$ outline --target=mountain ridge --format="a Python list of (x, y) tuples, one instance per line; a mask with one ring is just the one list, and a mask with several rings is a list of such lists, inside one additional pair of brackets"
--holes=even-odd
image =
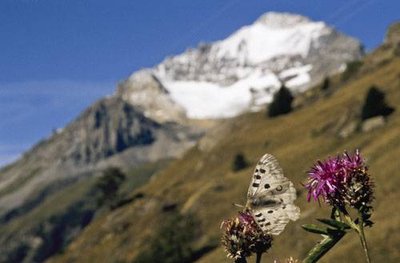
[[(212, 46), (206, 46), (195, 51), (200, 56), (187, 59), (185, 63), (172, 66), (171, 72), (179, 72), (182, 65), (185, 69), (182, 74), (187, 77), (183, 83), (162, 75), (156, 68), (136, 72), (118, 85), (115, 93), (94, 103), (63, 129), (36, 145), (20, 159), (0, 171), (0, 232), (4, 238), (0, 240), (1, 261), (8, 256), (16, 255), (26, 262), (37, 257), (42, 259), (40, 253), (44, 253), (48, 256), (58, 251), (47, 251), (50, 240), (46, 234), (50, 235), (60, 227), (75, 229), (73, 235), (78, 235), (82, 228), (80, 224), (71, 226), (62, 219), (69, 218), (68, 209), (61, 211), (56, 209), (59, 201), (56, 196), (68, 197), (64, 207), (75, 210), (76, 206), (81, 207), (92, 187), (91, 183), (103, 169), (109, 166), (122, 167), (126, 170), (148, 163), (155, 163), (179, 158), (195, 145), (215, 120), (216, 113), (225, 114), (216, 116), (226, 118), (235, 116), (249, 110), (260, 110), (271, 98), (271, 94), (284, 82), (303, 83), (293, 86), (299, 93), (306, 82), (310, 85), (314, 81), (309, 73), (317, 69), (312, 61), (326, 58), (325, 66), (334, 68), (334, 72), (350, 59), (357, 58), (362, 55), (359, 42), (338, 33), (333, 29), (323, 45), (336, 42), (337, 53), (345, 48), (350, 56), (345, 59), (335, 56), (325, 56), (323, 51), (313, 50), (309, 61), (304, 59), (300, 54), (285, 56), (278, 55), (267, 63), (247, 66), (244, 55), (240, 58), (242, 63), (237, 63), (236, 59), (218, 57), (211, 59), (208, 54), (218, 54), (221, 50), (212, 51)], [(191, 68), (198, 68), (199, 78), (216, 79), (216, 83), (200, 82), (196, 79), (190, 80)], [(91, 209), (78, 211), (74, 223), (84, 220), (88, 213), (96, 213)], [(204, 149), (212, 148), (215, 143), (211, 137), (202, 144)], [(71, 241), (75, 236), (57, 236), (62, 244)], [(194, 121), (187, 108), (200, 110), (194, 115), (202, 118)], [(53, 214), (42, 207), (45, 202), (48, 208), (52, 205), (57, 213)], [(45, 215), (39, 220), (30, 220), (33, 214)], [(234, 74), (239, 69), (239, 75), (244, 73), (242, 81)], [(75, 190), (80, 193), (72, 198), (69, 192)], [(202, 71), (208, 72), (214, 76), (200, 76)], [(185, 100), (186, 104), (178, 104), (179, 99)], [(221, 87), (218, 83), (224, 82), (227, 86)], [(275, 74), (270, 68), (279, 69)], [(231, 94), (231, 87), (237, 89)], [(203, 114), (209, 110), (211, 115)], [(305, 25), (312, 22), (303, 21)], [(344, 41), (343, 47), (339, 42)]]
[[(341, 130), (349, 123), (361, 124), (360, 111), (370, 86), (377, 85), (387, 96), (388, 105), (398, 105), (400, 100), (400, 54), (394, 53), (397, 43), (389, 47), (379, 48), (367, 56), (358, 70), (343, 78), (343, 74), (330, 78), (330, 88), (323, 90), (320, 84), (303, 96), (304, 104), (292, 113), (274, 118), (267, 118), (264, 112), (248, 113), (226, 121), (214, 132), (208, 132), (197, 145), (187, 152), (183, 158), (175, 161), (146, 184), (131, 194), (141, 194), (141, 198), (95, 221), (85, 229), (80, 237), (73, 241), (64, 253), (49, 260), (58, 263), (76, 261), (95, 262), (99, 260), (129, 262), (136, 262), (137, 256), (145, 254), (152, 240), (162, 237), (155, 229), (175, 213), (194, 216), (197, 221), (195, 227), (198, 233), (190, 248), (196, 256), (194, 262), (230, 262), (219, 243), (221, 232), (219, 228), (221, 221), (234, 215), (238, 211), (231, 203), (245, 203), (246, 193), (254, 166), (260, 157), (266, 152), (275, 154), (286, 175), (294, 184), (299, 194), (296, 203), (302, 210), (300, 221), (289, 223), (283, 234), (274, 239), (272, 249), (263, 257), (265, 261), (282, 260), (289, 257), (303, 258), (318, 240), (311, 235), (306, 235), (300, 225), (315, 222), (315, 218), (326, 217), (330, 212), (326, 206), (307, 202), (306, 192), (302, 185), (306, 179), (307, 171), (316, 160), (359, 148), (366, 160), (375, 185), (374, 211), (371, 219), (377, 223), (370, 229), (366, 229), (372, 260), (379, 262), (398, 262), (400, 237), (394, 226), (399, 220), (399, 214), (392, 212), (399, 208), (398, 200), (400, 193), (397, 188), (400, 177), (394, 176), (400, 168), (399, 163), (392, 160), (400, 154), (398, 135), (400, 115), (397, 110), (385, 120), (385, 124), (369, 131), (355, 130), (346, 137), (341, 136)], [(324, 262), (364, 262), (363, 253), (357, 236), (349, 234), (323, 258)], [(232, 171), (232, 163), (237, 153), (243, 154), (250, 165), (239, 171)], [(164, 210), (164, 206), (172, 204), (175, 210)], [(384, 63), (378, 58), (384, 55), (390, 57)]]
[[(172, 99), (185, 109), (187, 117), (199, 119), (206, 118), (229, 118), (250, 110), (260, 110), (264, 104), (270, 102), (273, 94), (281, 85), (285, 84), (295, 93), (302, 92), (320, 81), (325, 77), (339, 72), (344, 69), (347, 62), (361, 59), (363, 52), (361, 44), (353, 38), (344, 35), (322, 22), (315, 22), (303, 16), (287, 13), (278, 13), (272, 12), (263, 15), (251, 25), (247, 25), (239, 29), (223, 40), (201, 45), (196, 48), (192, 48), (176, 56), (168, 57), (162, 62), (150, 70), (171, 94)], [(221, 99), (215, 104), (215, 98)], [(214, 98), (208, 102), (207, 97)]]

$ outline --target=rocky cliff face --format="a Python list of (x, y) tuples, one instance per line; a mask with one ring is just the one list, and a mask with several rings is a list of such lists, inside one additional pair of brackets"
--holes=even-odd
[(82, 114), (82, 115), (71, 127), (69, 133), (69, 138), (71, 147), (68, 149), (63, 157), (64, 160), (72, 159), (75, 163), (93, 163), (121, 152), (130, 147), (151, 145), (155, 139), (155, 133), (162, 127), (156, 122), (147, 118), (139, 111), (129, 104), (117, 98), (112, 98), (99, 101)]
[(168, 91), (156, 76), (151, 70), (142, 70), (135, 73), (126, 80), (120, 83), (118, 86), (116, 95), (143, 112), (145, 116), (161, 123), (172, 122), (184, 123), (186, 120), (185, 112), (184, 108), (175, 102), (171, 97)]
[(107, 166), (134, 167), (145, 163), (178, 157), (194, 144), (202, 134), (198, 129), (175, 123), (160, 123), (145, 116), (140, 109), (116, 95), (99, 101), (92, 105), (75, 120), (61, 131), (42, 141), (15, 163), (0, 171), (0, 262), (41, 262), (47, 257), (56, 252), (79, 233), (91, 219), (96, 211), (89, 185), (90, 179)]
[[(149, 161), (155, 161), (178, 156), (195, 143), (201, 132), (196, 129), (173, 123), (167, 123), (161, 124), (145, 116), (141, 111), (117, 96), (106, 98), (97, 102), (80, 115), (77, 119), (59, 133), (40, 143), (29, 152), (25, 154), (23, 158), (8, 168), (2, 171), (0, 179), (0, 186), (3, 190), (0, 194), (0, 215), (18, 207), (30, 198), (32, 193), (46, 187), (52, 182), (74, 177), (87, 170), (92, 170), (115, 163), (126, 166), (131, 166)], [(12, 187), (14, 191), (6, 191)], [(118, 158), (118, 154), (124, 157)]]

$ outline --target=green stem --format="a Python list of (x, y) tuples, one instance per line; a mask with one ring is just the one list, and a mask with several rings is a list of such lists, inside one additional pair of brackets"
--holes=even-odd
[(345, 219), (350, 226), (358, 233), (363, 249), (366, 258), (366, 262), (369, 263), (371, 262), (370, 259), (369, 253), (365, 236), (364, 231), (364, 223), (363, 216), (361, 212), (359, 212), (359, 224), (356, 224), (352, 219), (345, 209), (343, 213), (345, 218)]
[(261, 263), (261, 261), (262, 253), (257, 252), (256, 255), (256, 263)]
[(333, 234), (328, 236), (326, 236), (310, 250), (307, 256), (302, 262), (305, 263), (314, 263), (316, 262), (323, 256), (338, 242), (339, 242), (346, 233), (345, 231), (337, 231)]
[(364, 232), (364, 225), (363, 216), (360, 211), (359, 216), (359, 223), (360, 221), (359, 227), (359, 231), (358, 231), (361, 243), (362, 244), (366, 259), (366, 262), (369, 263), (371, 262), (370, 259), (368, 248)]
[(352, 218), (351, 218), (349, 214), (344, 214), (344, 217), (347, 224), (354, 230), (358, 233), (359, 232), (359, 228), (357, 224), (355, 223), (354, 222)]

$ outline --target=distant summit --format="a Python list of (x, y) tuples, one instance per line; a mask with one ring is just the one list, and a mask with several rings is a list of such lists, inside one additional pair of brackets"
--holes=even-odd
[[(323, 22), (315, 22), (306, 17), (297, 14), (269, 12), (263, 15), (252, 24), (241, 28), (223, 40), (207, 44), (202, 44), (179, 55), (166, 58), (163, 62), (152, 69), (145, 69), (146, 74), (152, 75), (168, 92), (164, 92), (162, 96), (170, 98), (179, 107), (171, 107), (164, 103), (143, 109), (151, 116), (156, 115), (155, 111), (163, 111), (163, 119), (178, 120), (182, 109), (187, 118), (202, 119), (229, 118), (250, 110), (258, 110), (266, 103), (270, 102), (274, 94), (283, 83), (295, 93), (302, 92), (325, 77), (344, 69), (345, 64), (350, 61), (359, 60), (363, 55), (362, 47), (359, 41), (340, 33)], [(138, 86), (131, 76), (119, 89), (131, 104), (143, 106), (136, 94), (140, 92), (141, 96), (145, 96), (146, 90), (131, 89), (131, 86)], [(150, 95), (154, 91), (149, 91), (146, 101), (150, 98), (160, 99)]]
[(268, 12), (260, 16), (260, 18), (256, 20), (256, 23), (261, 23), (266, 25), (269, 27), (281, 28), (285, 28), (295, 26), (297, 26), (303, 23), (308, 23), (312, 22), (309, 18), (301, 15), (290, 13)]

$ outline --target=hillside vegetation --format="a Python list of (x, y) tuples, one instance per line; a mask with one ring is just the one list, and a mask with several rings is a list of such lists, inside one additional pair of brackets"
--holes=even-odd
[[(192, 258), (188, 261), (209, 262), (231, 262), (219, 245), (221, 221), (234, 215), (238, 209), (232, 203), (244, 204), (248, 187), (254, 166), (260, 157), (267, 152), (276, 156), (288, 178), (293, 181), (298, 191), (297, 205), (301, 208), (301, 219), (290, 223), (282, 234), (276, 238), (269, 253), (263, 257), (263, 263), (291, 256), (302, 259), (317, 240), (311, 235), (302, 230), (301, 224), (314, 222), (315, 218), (325, 216), (328, 212), (325, 206), (307, 202), (302, 184), (306, 179), (306, 172), (315, 160), (338, 154), (346, 150), (352, 151), (358, 148), (366, 158), (376, 188), (373, 215), (372, 219), (376, 224), (366, 232), (373, 262), (400, 262), (400, 234), (398, 230), (400, 219), (400, 189), (400, 160), (400, 68), (400, 59), (389, 45), (370, 54), (358, 70), (343, 82), (339, 76), (333, 79), (331, 92), (320, 91), (318, 87), (304, 95), (292, 113), (269, 119), (264, 112), (248, 114), (224, 122), (216, 129), (210, 132), (180, 160), (175, 161), (156, 175), (145, 185), (133, 193), (137, 197), (131, 202), (93, 221), (71, 245), (61, 254), (52, 258), (49, 262), (134, 262), (135, 258), (147, 249), (159, 227), (166, 219), (175, 217), (177, 213), (195, 218), (196, 237), (191, 243)], [(396, 109), (386, 120), (385, 125), (366, 131), (361, 131), (361, 111), (366, 94), (372, 85), (378, 86), (386, 95), (386, 103)], [(347, 235), (338, 245), (323, 258), (320, 262), (365, 262), (357, 235)], [(237, 153), (242, 153), (251, 164), (240, 171), (232, 171), (232, 163)]]
[[(9, 222), (2, 222), (0, 229), (0, 242), (7, 245), (2, 246), (2, 250), (8, 252), (0, 255), (0, 262), (42, 262), (48, 257), (61, 250), (72, 240), (78, 235), (79, 231), (85, 227), (94, 218), (98, 215), (105, 213), (110, 209), (108, 204), (95, 204), (99, 194), (95, 186), (98, 183), (101, 172), (93, 172), (93, 174), (83, 174), (80, 180), (74, 184), (65, 185), (59, 189), (55, 194), (41, 202), (37, 207), (25, 212), (18, 218)], [(158, 170), (165, 166), (170, 160), (156, 162), (142, 165), (132, 168), (126, 170), (126, 179), (119, 189), (118, 198), (113, 206), (118, 206), (134, 198), (131, 194), (132, 190), (144, 184)]]

